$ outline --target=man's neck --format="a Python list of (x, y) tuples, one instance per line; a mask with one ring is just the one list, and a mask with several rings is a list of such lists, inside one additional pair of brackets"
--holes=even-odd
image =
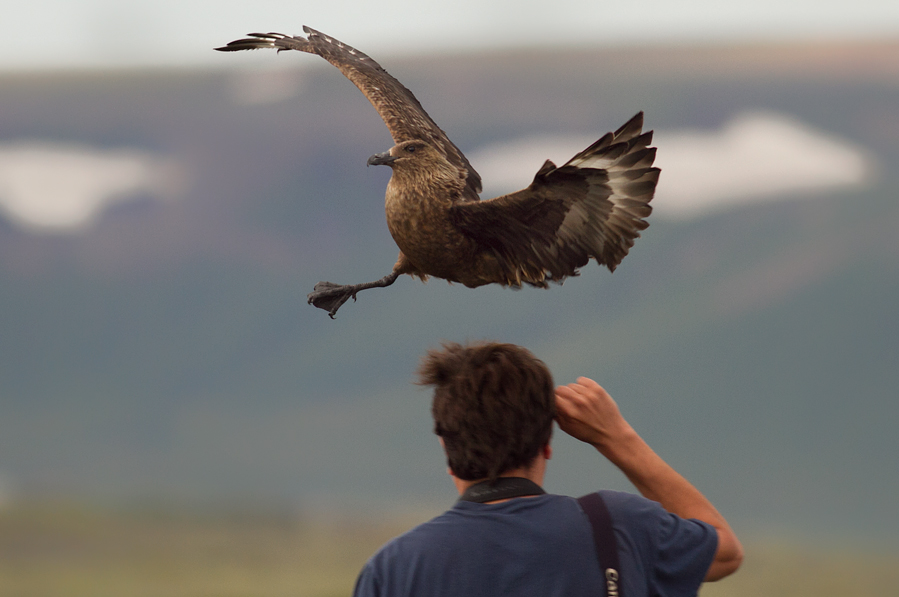
[[(535, 462), (532, 466), (523, 468), (515, 469), (502, 473), (499, 477), (515, 477), (526, 478), (537, 484), (542, 486), (545, 474), (545, 460), (541, 459), (539, 462)], [(460, 479), (453, 475), (452, 478), (460, 496), (471, 486), (487, 480), (487, 478), (469, 481)], [(496, 500), (488, 503), (498, 503), (507, 500)]]

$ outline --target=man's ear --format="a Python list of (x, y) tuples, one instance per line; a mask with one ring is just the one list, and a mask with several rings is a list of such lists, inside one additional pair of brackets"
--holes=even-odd
[(551, 446), (548, 442), (543, 448), (543, 452), (542, 450), (543, 455), (546, 460), (550, 460), (552, 457), (552, 448)]

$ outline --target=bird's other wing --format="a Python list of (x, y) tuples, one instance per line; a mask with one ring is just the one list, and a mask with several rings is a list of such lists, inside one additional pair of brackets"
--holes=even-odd
[(650, 144), (653, 132), (641, 133), (644, 115), (640, 112), (614, 133), (608, 133), (560, 167), (547, 160), (529, 187), (515, 193), (476, 203), (458, 203), (451, 208), (450, 217), (455, 226), (495, 256), (509, 285), (517, 286), (524, 282), (545, 288), (547, 281), (561, 281), (574, 274), (592, 258), (613, 271), (626, 255), (641, 231), (649, 226), (645, 219), (651, 212), (650, 202), (654, 194), (660, 170), (652, 166), (656, 151)]
[(474, 194), (474, 200), (481, 191), (481, 180), (464, 155), (430, 117), (412, 93), (370, 57), (346, 44), (308, 27), (304, 27), (307, 38), (276, 33), (250, 33), (249, 37), (233, 41), (215, 50), (222, 51), (236, 51), (275, 47), (278, 51), (293, 50), (319, 55), (333, 65), (359, 88), (376, 109), (387, 126), (395, 143), (418, 139), (438, 147), (451, 163), (466, 172), (468, 190)]

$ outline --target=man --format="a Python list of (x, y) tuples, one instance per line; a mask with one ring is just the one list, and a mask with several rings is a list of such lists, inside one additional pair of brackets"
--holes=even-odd
[[(596, 382), (582, 377), (575, 383), (555, 388), (548, 368), (523, 348), (509, 344), (481, 343), (472, 345), (445, 344), (442, 350), (428, 352), (419, 370), (421, 384), (435, 387), (432, 410), (436, 432), (446, 452), (450, 473), (462, 499), (447, 512), (386, 544), (365, 566), (357, 581), (355, 595), (391, 597), (563, 596), (574, 597), (619, 593), (624, 597), (655, 595), (696, 595), (701, 582), (717, 580), (734, 572), (742, 561), (742, 547), (725, 520), (698, 490), (658, 457), (623, 418), (615, 402)], [(598, 561), (590, 522), (575, 498), (542, 493), (540, 488), (551, 453), (550, 438), (554, 419), (564, 432), (591, 445), (621, 470), (644, 496), (608, 491), (599, 492), (609, 512), (620, 566), (614, 585), (609, 586)], [(514, 498), (501, 494), (503, 486), (524, 486)]]

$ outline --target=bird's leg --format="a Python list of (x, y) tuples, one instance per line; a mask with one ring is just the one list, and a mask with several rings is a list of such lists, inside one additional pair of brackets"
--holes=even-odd
[(332, 320), (338, 309), (351, 297), (356, 301), (356, 294), (362, 290), (378, 287), (387, 287), (394, 283), (400, 274), (398, 271), (394, 271), (378, 280), (372, 282), (349, 285), (341, 285), (324, 281), (316, 284), (312, 293), (307, 294), (308, 303), (327, 311)]

